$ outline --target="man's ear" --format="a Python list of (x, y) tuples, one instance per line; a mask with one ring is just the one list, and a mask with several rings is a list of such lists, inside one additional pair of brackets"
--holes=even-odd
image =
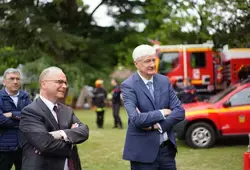
[(40, 86), (44, 89), (46, 86), (45, 81), (41, 80), (40, 82)]
[(6, 81), (7, 80), (3, 79), (2, 83), (5, 87), (6, 83)]
[(134, 61), (134, 65), (137, 67), (138, 62), (136, 61)]

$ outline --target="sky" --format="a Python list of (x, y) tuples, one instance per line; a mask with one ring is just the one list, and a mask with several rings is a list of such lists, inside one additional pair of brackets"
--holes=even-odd
[[(105, 5), (101, 5), (95, 12), (93, 16), (95, 20), (97, 23), (97, 25), (102, 26), (111, 26), (114, 22), (112, 18), (107, 15), (108, 9)], [(102, 0), (83, 0), (84, 4), (89, 5), (89, 9), (86, 11), (89, 13), (91, 13), (94, 9), (101, 1)]]
[[(114, 20), (113, 18), (108, 16), (107, 13), (108, 13), (108, 9), (106, 5), (101, 5), (95, 12), (93, 16), (94, 19), (97, 25), (105, 27), (105, 26), (109, 26), (114, 25)], [(84, 4), (89, 6), (87, 12), (90, 13), (96, 8), (101, 1), (102, 0), (83, 0)], [(181, 29), (184, 32), (188, 32), (193, 31), (196, 29), (192, 24), (188, 23)], [(135, 25), (130, 25), (132, 26), (136, 26), (138, 31), (144, 31), (142, 30), (146, 27), (145, 26), (143, 23), (139, 24), (138, 23)], [(188, 9), (187, 12), (188, 15), (198, 16), (198, 12), (193, 9)], [(197, 0), (195, 1), (199, 4), (204, 4), (205, 2), (205, 0)], [(230, 17), (232, 15), (224, 15), (224, 20), (227, 20), (228, 16)], [(52, 0), (40, 0), (44, 2), (50, 2), (54, 0)], [(212, 28), (209, 32), (213, 33), (213, 29)], [(223, 11), (219, 10), (219, 12), (223, 13)], [(187, 1), (186, 3), (188, 3)], [(132, 22), (131, 24), (133, 24)]]
[[(111, 26), (114, 22), (112, 18), (107, 15), (108, 10), (107, 6), (103, 5), (101, 5), (95, 12), (93, 16), (95, 20), (97, 23), (97, 25), (102, 26)], [(89, 13), (91, 13), (98, 5), (101, 1), (102, 0), (83, 0), (84, 4), (89, 5), (89, 9), (86, 11)], [(42, 3), (51, 2), (54, 0), (41, 0)]]

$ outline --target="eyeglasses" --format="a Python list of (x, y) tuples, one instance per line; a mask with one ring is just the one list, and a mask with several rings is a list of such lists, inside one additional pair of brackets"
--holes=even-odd
[(46, 81), (52, 81), (60, 85), (61, 85), (65, 84), (67, 88), (68, 86), (68, 85), (67, 81), (61, 80), (43, 80)]
[(20, 81), (20, 78), (15, 77), (11, 77), (6, 80), (12, 81), (17, 80), (15, 81)]
[(142, 62), (146, 64), (153, 62), (155, 63), (156, 62), (156, 58), (150, 58), (146, 59), (140, 58), (142, 59), (139, 59), (136, 61), (137, 63)]

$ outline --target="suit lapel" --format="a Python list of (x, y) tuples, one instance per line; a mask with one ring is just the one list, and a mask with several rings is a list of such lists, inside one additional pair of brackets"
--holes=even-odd
[(67, 129), (71, 127), (68, 127), (69, 123), (67, 123), (71, 120), (69, 120), (69, 116), (68, 109), (63, 106), (62, 104), (58, 103), (58, 107), (59, 111), (58, 116), (58, 121), (60, 125), (60, 129)]
[(47, 115), (48, 119), (52, 125), (53, 125), (56, 130), (59, 130), (60, 129), (56, 120), (51, 112), (44, 102), (39, 98), (37, 100), (38, 104), (43, 111), (44, 111), (46, 117)]
[(138, 74), (137, 72), (136, 75), (136, 82), (137, 84), (140, 88), (146, 95), (150, 100), (154, 107), (155, 109), (156, 107), (155, 102), (149, 91), (147, 87), (143, 81)]
[(157, 109), (161, 108), (159, 107), (160, 97), (161, 92), (160, 89), (161, 86), (160, 83), (156, 77), (155, 75), (153, 78), (154, 91), (155, 99), (156, 109)]

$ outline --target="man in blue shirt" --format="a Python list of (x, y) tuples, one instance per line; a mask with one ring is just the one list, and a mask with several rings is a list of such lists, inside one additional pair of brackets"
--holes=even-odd
[(22, 155), (21, 150), (19, 146), (18, 135), (19, 123), (21, 110), (30, 103), (30, 98), (29, 94), (25, 92), (20, 90), (21, 74), (17, 69), (10, 68), (5, 71), (3, 76), (4, 78), (3, 83), (4, 87), (0, 92), (0, 164), (1, 170), (10, 170), (14, 163), (16, 170), (21, 170)]

